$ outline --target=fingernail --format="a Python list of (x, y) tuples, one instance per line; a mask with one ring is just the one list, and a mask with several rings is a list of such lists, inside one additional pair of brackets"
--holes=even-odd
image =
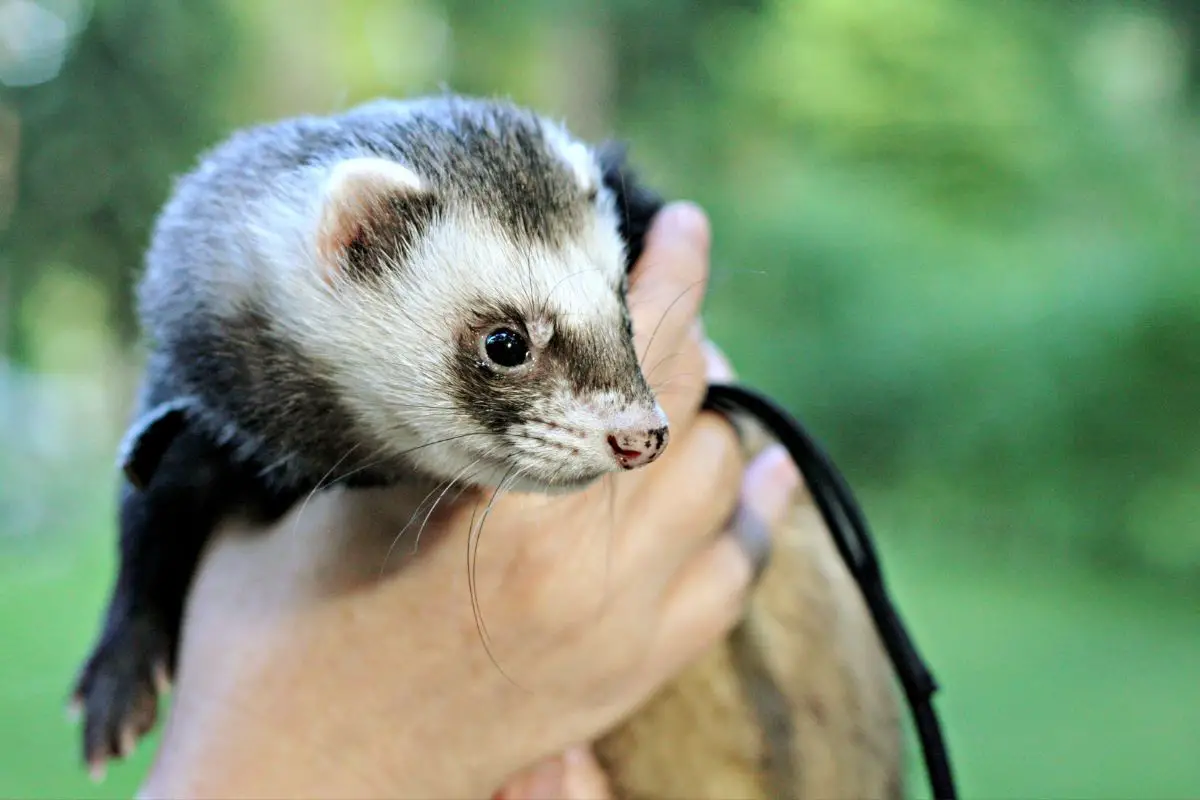
[(773, 519), (783, 513), (791, 499), (791, 494), (798, 486), (801, 480), (801, 475), (791, 456), (781, 444), (773, 444), (765, 449), (752, 461), (747, 470), (747, 482), (752, 498), (751, 502), (768, 518)]
[(569, 767), (573, 767), (588, 762), (590, 755), (588, 748), (581, 746), (575, 746), (564, 751), (562, 758), (563, 762)]
[(596, 762), (588, 748), (578, 747), (567, 751), (563, 756), (566, 767), (560, 796), (575, 800), (605, 800), (612, 797), (605, 774)]
[(676, 202), (669, 205), (660, 212), (658, 223), (675, 235), (681, 235), (691, 240), (701, 247), (708, 247), (710, 232), (707, 217), (699, 206), (689, 202)]
[(733, 531), (752, 565), (753, 581), (757, 582), (769, 561), (773, 528), (788, 514), (794, 492), (800, 483), (800, 475), (785, 448), (780, 445), (773, 445), (763, 451), (749, 466), (746, 472), (742, 500), (734, 519)]
[(769, 561), (771, 546), (771, 532), (769, 527), (758, 514), (743, 504), (739, 506), (734, 518), (731, 531), (751, 565), (751, 585), (757, 584)]

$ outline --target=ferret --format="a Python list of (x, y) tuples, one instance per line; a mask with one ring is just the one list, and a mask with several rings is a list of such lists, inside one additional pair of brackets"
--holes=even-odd
[[(235, 512), (265, 523), (277, 519), (302, 498), (326, 486), (377, 487), (424, 481), (545, 492), (573, 491), (611, 473), (651, 465), (669, 444), (670, 426), (638, 362), (627, 301), (628, 275), (663, 199), (637, 181), (619, 145), (588, 146), (557, 122), (506, 101), (445, 95), (404, 100), (375, 100), (335, 115), (302, 117), (245, 129), (210, 150), (177, 182), (153, 229), (136, 301), (149, 352), (134, 417), (121, 448), (119, 567), (100, 635), (79, 674), (72, 696), (83, 712), (83, 756), (94, 769), (125, 754), (155, 724), (158, 698), (172, 680), (186, 596), (205, 544), (221, 521)], [(625, 798), (897, 798), (903, 792), (900, 724), (887, 661), (862, 604), (809, 502), (801, 499), (755, 590), (746, 619), (729, 637), (595, 746), (617, 796)], [(742, 420), (748, 451), (760, 450), (766, 440)]]

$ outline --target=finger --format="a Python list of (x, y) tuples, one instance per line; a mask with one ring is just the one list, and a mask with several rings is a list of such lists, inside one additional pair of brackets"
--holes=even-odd
[(648, 378), (669, 419), (673, 437), (685, 436), (701, 409), (701, 402), (708, 385), (715, 383), (732, 383), (735, 379), (732, 366), (716, 345), (704, 338), (702, 326), (697, 318), (680, 352), (675, 357), (666, 357), (658, 366), (665, 369), (651, 368)]
[(492, 800), (608, 800), (611, 796), (607, 778), (588, 747), (572, 747), (559, 755), (545, 760), (509, 780), (502, 789), (493, 795)]
[(564, 773), (561, 797), (571, 800), (607, 800), (613, 796), (606, 776), (590, 749), (581, 747), (568, 750), (564, 756)]
[(492, 800), (559, 800), (566, 796), (564, 792), (564, 782), (566, 765), (563, 756), (559, 755), (544, 760), (511, 779), (497, 792), (493, 795)]
[(747, 470), (741, 493), (741, 504), (729, 531), (703, 550), (683, 570), (665, 597), (663, 620), (651, 661), (653, 673), (667, 680), (731, 630), (743, 616), (748, 593), (765, 562), (771, 540), (787, 521), (800, 480), (786, 453), (780, 446), (763, 452)]
[(685, 202), (676, 202), (665, 206), (655, 218), (646, 236), (645, 249), (630, 273), (630, 300), (639, 304), (653, 299), (660, 311), (675, 298), (673, 294), (670, 299), (654, 298), (657, 290), (707, 280), (709, 268), (708, 260), (711, 237), (709, 222), (703, 210), (694, 204)]
[(638, 523), (616, 533), (617, 558), (629, 560), (637, 571), (656, 570), (654, 575), (643, 578), (647, 589), (661, 592), (674, 577), (674, 570), (710, 544), (719, 531), (727, 524), (737, 504), (745, 461), (736, 433), (719, 414), (708, 412), (700, 415), (688, 435), (668, 448), (658, 463), (646, 468), (643, 482), (635, 487), (636, 517)]
[(750, 563), (756, 579), (768, 563), (774, 532), (786, 522), (801, 483), (801, 476), (790, 456), (782, 445), (773, 445), (762, 452), (747, 468), (743, 484), (738, 512), (730, 532), (738, 541)]
[(676, 349), (654, 361), (647, 362), (643, 367), (647, 380), (657, 399), (666, 414), (672, 438), (685, 437), (700, 410), (707, 384), (707, 366), (704, 352), (699, 339), (689, 334)]
[(705, 292), (709, 271), (709, 225), (706, 217), (697, 206), (686, 203), (675, 203), (664, 208), (657, 216), (647, 236), (646, 247), (631, 277), (629, 299), (636, 351), (644, 369), (649, 370), (657, 363), (679, 351), (696, 319)]
[(746, 597), (753, 578), (753, 567), (738, 541), (732, 536), (725, 535), (712, 542), (692, 559), (665, 596), (658, 634), (649, 652), (647, 676), (656, 686), (672, 678), (730, 631), (743, 616)]
[(675, 503), (659, 503), (664, 514), (668, 512), (681, 523), (714, 531), (727, 522), (737, 502), (748, 459), (743, 452), (736, 432), (722, 414), (714, 411), (704, 411), (698, 415), (692, 429), (673, 452), (668, 448), (660, 459), (659, 469), (653, 480), (660, 488), (654, 489), (655, 496), (676, 499)]

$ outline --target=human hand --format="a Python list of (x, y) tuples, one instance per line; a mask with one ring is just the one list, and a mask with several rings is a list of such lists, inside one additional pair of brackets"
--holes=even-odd
[[(545, 759), (510, 779), (491, 800), (610, 800), (613, 796), (606, 776), (589, 747), (576, 746), (555, 757)], [(747, 470), (743, 484), (742, 507), (763, 520), (773, 536), (785, 519), (801, 480), (799, 471), (784, 448), (774, 445), (766, 449), (755, 459)], [(720, 354), (713, 347), (710, 351), (710, 381), (731, 380), (732, 376)]]
[[(707, 380), (696, 317), (707, 272), (707, 225), (693, 209), (679, 205), (660, 214), (634, 276), (630, 299), (640, 351), (672, 426), (672, 444), (653, 466), (614, 477), (578, 494), (557, 497), (468, 495), (440, 505), (424, 526), (415, 557), (409, 539), (390, 547), (422, 496), (414, 491), (326, 491), (307, 501), (266, 532), (230, 522), (215, 541), (191, 590), (172, 712), (145, 794), (179, 796), (485, 796), (522, 767), (592, 739), (616, 723), (731, 627), (739, 616), (753, 566), (734, 538), (720, 535), (734, 511), (744, 467), (732, 429), (714, 414), (697, 412)], [(465, 558), (472, 531), (490, 504), (469, 577)]]

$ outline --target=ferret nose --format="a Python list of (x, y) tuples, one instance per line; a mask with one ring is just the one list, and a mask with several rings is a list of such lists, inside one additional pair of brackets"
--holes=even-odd
[(630, 470), (648, 465), (659, 457), (666, 447), (669, 440), (669, 426), (663, 426), (652, 428), (630, 428), (608, 432), (607, 441), (617, 462), (623, 469)]

